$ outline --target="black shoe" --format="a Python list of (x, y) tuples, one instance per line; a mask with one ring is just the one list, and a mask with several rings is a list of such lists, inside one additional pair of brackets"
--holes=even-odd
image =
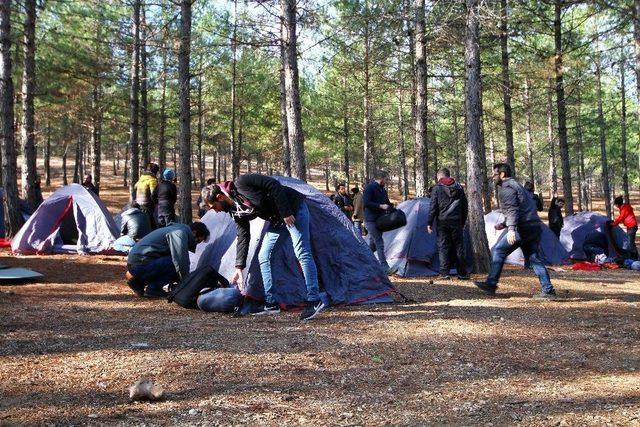
[(166, 298), (168, 295), (168, 293), (161, 289), (159, 290), (149, 289), (148, 286), (144, 293), (143, 297), (153, 299)]
[(491, 296), (495, 295), (496, 290), (497, 286), (492, 286), (484, 282), (477, 281), (473, 283), (481, 290), (486, 294)]
[(539, 300), (557, 300), (558, 298), (557, 294), (556, 294), (555, 290), (553, 290), (549, 292), (541, 292), (537, 294), (534, 295), (533, 298)]
[(262, 310), (251, 314), (257, 316), (268, 315), (275, 315), (280, 313), (281, 312), (280, 308), (278, 304), (265, 304), (262, 309)]
[(459, 275), (456, 277), (460, 280), (470, 280), (470, 278), (471, 278), (469, 274), (465, 274), (463, 275)]
[(144, 296), (144, 292), (145, 284), (134, 277), (130, 278), (132, 279), (127, 280), (127, 284), (130, 289), (139, 297), (143, 297)]
[(440, 274), (438, 278), (440, 280), (449, 280), (451, 279), (450, 275), (444, 274)]
[(300, 316), (300, 320), (305, 321), (310, 320), (314, 318), (325, 308), (325, 304), (320, 300), (316, 301), (311, 301), (307, 302), (307, 304), (305, 308)]

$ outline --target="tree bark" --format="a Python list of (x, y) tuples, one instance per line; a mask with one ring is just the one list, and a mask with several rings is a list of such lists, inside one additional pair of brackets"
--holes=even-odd
[(166, 167), (166, 128), (167, 124), (166, 101), (167, 75), (168, 73), (167, 54), (168, 46), (162, 46), (162, 73), (160, 115), (159, 139), (158, 156), (160, 170), (164, 170)]
[(232, 52), (232, 74), (231, 97), (231, 112), (230, 135), (230, 149), (232, 168), (232, 180), (235, 180), (239, 176), (240, 170), (240, 154), (236, 137), (237, 104), (237, 21), (238, 17), (237, 12), (237, 0), (234, 0), (234, 17), (233, 32), (231, 44)]
[(91, 141), (91, 172), (94, 184), (99, 192), (101, 179), (101, 146), (102, 112), (100, 104), (100, 90), (99, 83), (96, 79), (93, 86), (92, 93), (92, 118)]
[(192, 0), (181, 0), (180, 29), (180, 45), (178, 62), (179, 82), (180, 116), (180, 132), (179, 136), (180, 156), (180, 165), (178, 178), (179, 184), (179, 202), (181, 221), (186, 224), (192, 223), (192, 209), (191, 196), (192, 182), (190, 162), (191, 158), (190, 101), (190, 55), (191, 33), (192, 11)]
[(51, 170), (50, 166), (51, 150), (51, 127), (49, 122), (47, 122), (47, 126), (46, 133), (44, 161), (45, 185), (47, 187), (51, 185)]
[(553, 104), (551, 92), (552, 90), (552, 82), (550, 79), (547, 91), (547, 141), (549, 145), (550, 155), (549, 171), (550, 187), (550, 199), (557, 196), (557, 173), (555, 151), (555, 144), (553, 132)]
[(585, 174), (584, 155), (584, 148), (581, 117), (581, 95), (578, 90), (577, 97), (577, 103), (576, 126), (577, 139), (579, 163), (579, 185), (578, 187), (580, 196), (579, 209), (581, 212), (585, 206), (588, 211), (588, 191), (587, 182)]
[(529, 86), (529, 79), (525, 75), (524, 82), (524, 93), (523, 97), (525, 114), (525, 133), (527, 152), (528, 175), (531, 183), (536, 187), (533, 153), (532, 126)]
[(343, 135), (343, 172), (345, 176), (347, 188), (349, 187), (350, 179), (350, 167), (349, 144), (349, 123), (347, 97), (347, 81), (346, 77), (343, 77), (343, 127), (342, 131)]
[(132, 55), (130, 86), (130, 97), (129, 101), (130, 109), (130, 133), (129, 140), (130, 170), (131, 174), (129, 182), (130, 200), (135, 200), (135, 186), (139, 177), (139, 112), (140, 66), (140, 22), (141, 0), (134, 0), (133, 7), (132, 26), (133, 32)]
[(622, 175), (622, 181), (624, 197), (627, 203), (629, 202), (629, 181), (628, 170), (627, 135), (627, 117), (626, 98), (625, 75), (626, 62), (624, 56), (624, 44), (621, 48), (620, 75), (621, 97), (621, 133), (622, 163), (623, 174)]
[(24, 61), (22, 87), (22, 109), (23, 113), (21, 131), (22, 152), (23, 156), (22, 169), (22, 194), (33, 211), (37, 208), (40, 202), (36, 186), (37, 176), (35, 136), (35, 119), (34, 98), (36, 82), (35, 45), (36, 11), (36, 0), (25, 0), (24, 4), (25, 10), (24, 33)]
[(426, 154), (427, 124), (427, 92), (425, 28), (425, 0), (415, 0), (414, 5), (415, 27), (415, 60), (414, 64), (415, 74), (415, 86), (416, 90), (415, 97), (415, 137), (414, 148), (415, 152), (416, 178), (415, 182), (416, 190), (416, 197), (425, 197), (428, 187), (428, 160)]
[(123, 170), (123, 185), (125, 188), (128, 187), (129, 169), (129, 145), (128, 143), (125, 147), (124, 167)]
[(5, 231), (7, 237), (13, 237), (19, 230), (24, 223), (20, 212), (17, 179), (17, 154), (15, 145), (14, 122), (14, 89), (12, 75), (11, 42), (11, 0), (2, 0), (0, 6), (0, 126), (2, 173), (2, 179), (4, 186)]
[(75, 148), (75, 159), (74, 166), (73, 183), (79, 184), (80, 182), (82, 155), (81, 138), (78, 137)]
[(140, 142), (142, 154), (142, 164), (145, 168), (151, 161), (149, 137), (148, 129), (149, 125), (148, 94), (147, 49), (147, 37), (148, 35), (146, 19), (146, 9), (145, 5), (141, 5), (140, 16), (140, 75)]
[[(291, 176), (291, 150), (289, 142), (287, 118), (287, 108), (286, 91), (284, 67), (285, 59), (285, 50), (284, 45), (281, 40), (280, 47), (280, 54), (281, 64), (279, 72), (280, 94), (280, 108), (281, 128), (282, 148), (283, 170), (283, 174), (286, 176)], [(281, 31), (282, 33), (284, 26), (283, 17), (280, 18)]]
[(465, 129), (467, 144), (467, 195), (469, 203), (469, 214), (468, 219), (473, 249), (474, 271), (481, 274), (489, 270), (489, 250), (484, 221), (483, 200), (482, 193), (484, 180), (481, 156), (484, 151), (482, 140), (481, 78), (480, 65), (478, 0), (465, 0), (466, 8), (465, 66), (466, 70), (465, 83)]
[(573, 204), (571, 168), (568, 142), (566, 120), (566, 106), (563, 73), (562, 24), (562, 11), (564, 0), (555, 0), (555, 7), (554, 31), (555, 49), (555, 65), (556, 95), (558, 122), (558, 132), (559, 150), (562, 168), (562, 174), (563, 194), (565, 201), (565, 209), (566, 215), (573, 215), (574, 211)]
[(505, 131), (507, 162), (512, 167), (513, 176), (516, 176), (516, 169), (513, 134), (513, 122), (511, 100), (511, 89), (509, 69), (508, 31), (508, 0), (501, 0), (500, 38), (501, 50), (502, 72), (502, 85)]
[[(611, 217), (612, 212), (609, 177), (609, 169), (608, 165), (606, 143), (605, 124), (603, 110), (601, 75), (602, 67), (599, 49), (600, 49), (599, 39), (596, 45), (596, 77), (597, 99), (597, 108), (598, 114), (597, 121), (599, 129), (599, 140), (601, 155), (601, 167), (602, 185), (606, 211), (608, 217)], [(596, 24), (596, 34), (598, 30)]]
[(203, 108), (202, 89), (203, 85), (202, 80), (202, 74), (203, 72), (201, 67), (199, 78), (198, 76), (198, 99), (197, 106), (198, 110), (197, 133), (197, 148), (198, 172), (199, 184), (200, 188), (204, 187), (205, 177), (204, 165), (203, 148), (203, 139), (204, 137), (203, 132), (204, 112)]
[(299, 82), (297, 58), (297, 36), (296, 31), (297, 21), (296, 10), (297, 12), (296, 0), (280, 0), (281, 7), (281, 11), (283, 18), (282, 38), (281, 42), (284, 46), (284, 63), (285, 85), (287, 104), (287, 120), (289, 141), (291, 152), (292, 176), (302, 180), (306, 180), (306, 163), (304, 143), (304, 137), (301, 116), (301, 105), (299, 89)]
[[(460, 181), (461, 171), (459, 139), (458, 110), (454, 104), (451, 109), (452, 113), (452, 128), (454, 148), (455, 173), (455, 177), (456, 181)], [(452, 78), (451, 82), (452, 92), (452, 103), (455, 103), (458, 98), (457, 95), (457, 82), (455, 78), (455, 69), (452, 60), (450, 66), (450, 71)]]
[(68, 185), (68, 174), (67, 167), (68, 151), (69, 147), (67, 142), (65, 140), (64, 145), (64, 149), (62, 159), (63, 179), (63, 186), (64, 186)]
[(398, 74), (399, 78), (398, 83), (399, 86), (397, 90), (398, 106), (397, 110), (398, 118), (398, 130), (399, 134), (398, 139), (399, 161), (400, 171), (400, 179), (401, 183), (400, 188), (403, 196), (403, 200), (407, 200), (409, 196), (408, 169), (407, 170), (406, 158), (404, 129), (405, 125), (403, 110), (403, 94), (401, 86), (400, 88), (401, 68), (401, 63), (399, 58), (398, 61)]
[[(638, 125), (639, 136), (640, 134), (640, 0), (634, 0), (633, 11), (634, 37), (635, 68), (636, 80), (636, 87), (637, 105), (636, 110)], [(638, 149), (638, 166), (640, 169), (640, 143)]]

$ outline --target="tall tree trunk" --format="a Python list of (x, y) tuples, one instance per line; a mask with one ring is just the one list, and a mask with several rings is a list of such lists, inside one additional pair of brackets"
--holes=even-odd
[(480, 157), (484, 151), (482, 140), (481, 76), (480, 67), (478, 0), (465, 0), (466, 8), (465, 71), (465, 129), (467, 144), (467, 193), (469, 204), (469, 225), (473, 251), (474, 271), (481, 273), (488, 271), (489, 263), (489, 250), (485, 227), (484, 218), (482, 188), (486, 178), (483, 174), (482, 161)]
[[(291, 150), (289, 142), (287, 118), (287, 108), (286, 91), (284, 65), (285, 61), (285, 47), (281, 39), (280, 48), (280, 54), (281, 64), (279, 72), (280, 94), (280, 110), (281, 128), (282, 148), (283, 170), (283, 174), (286, 176), (291, 176)], [(280, 28), (282, 33), (284, 27), (283, 18), (281, 15), (280, 20)]]
[(578, 186), (581, 203), (579, 201), (579, 210), (582, 211), (584, 206), (588, 211), (588, 191), (587, 182), (585, 174), (584, 155), (583, 138), (581, 118), (581, 95), (579, 90), (577, 96), (576, 132), (577, 134), (578, 156), (579, 160), (579, 184)]
[(45, 186), (49, 187), (51, 184), (51, 170), (50, 166), (51, 152), (51, 126), (49, 122), (47, 122), (47, 126), (46, 133), (44, 162), (45, 182)]
[[(636, 88), (637, 104), (636, 111), (638, 124), (639, 138), (640, 136), (640, 0), (634, 0), (633, 11), (634, 37), (635, 68), (636, 80)], [(640, 143), (638, 146), (638, 166), (640, 169)]]
[(73, 183), (77, 184), (81, 182), (80, 176), (81, 176), (82, 149), (81, 145), (81, 141), (80, 136), (76, 142), (75, 151), (75, 157), (74, 168)]
[(566, 106), (563, 73), (564, 73), (563, 64), (562, 33), (562, 11), (564, 0), (555, 0), (555, 7), (554, 31), (555, 49), (555, 66), (556, 94), (558, 121), (558, 132), (559, 150), (562, 167), (562, 172), (563, 194), (565, 201), (565, 211), (567, 215), (573, 215), (574, 211), (573, 204), (571, 168), (566, 123)]
[(93, 86), (92, 93), (92, 118), (91, 141), (91, 172), (94, 184), (100, 190), (101, 174), (101, 139), (102, 113), (100, 103), (100, 91), (99, 82), (95, 81)]
[(525, 114), (525, 133), (527, 152), (528, 175), (530, 182), (536, 186), (534, 166), (533, 151), (532, 129), (531, 110), (529, 87), (529, 79), (525, 75), (524, 82), (524, 93), (523, 97)]
[(63, 179), (63, 186), (69, 185), (68, 184), (68, 174), (67, 167), (68, 151), (69, 147), (68, 144), (65, 139), (64, 145), (64, 149), (62, 159)]
[(190, 164), (191, 156), (190, 104), (190, 55), (191, 33), (192, 11), (192, 0), (182, 0), (181, 5), (180, 28), (180, 42), (178, 67), (179, 75), (180, 123), (180, 133), (179, 137), (180, 153), (180, 165), (178, 178), (179, 184), (179, 202), (181, 221), (186, 224), (192, 223), (192, 208), (191, 197), (192, 181)]
[[(452, 113), (452, 128), (454, 149), (455, 173), (455, 177), (456, 181), (460, 181), (461, 174), (460, 151), (459, 140), (458, 109), (453, 105), (451, 109)], [(452, 78), (451, 84), (452, 90), (452, 104), (455, 103), (458, 98), (457, 95), (457, 81), (455, 77), (455, 70), (454, 65), (452, 60), (450, 63), (450, 70)]]
[(282, 17), (284, 24), (282, 29), (281, 42), (284, 46), (284, 62), (285, 84), (287, 104), (287, 120), (289, 140), (291, 152), (292, 176), (302, 180), (306, 180), (306, 162), (304, 144), (304, 136), (302, 127), (297, 56), (297, 37), (296, 33), (297, 19), (296, 12), (297, 8), (296, 4), (296, 0), (280, 0)]
[(124, 167), (123, 172), (123, 185), (125, 188), (128, 187), (129, 171), (130, 170), (129, 163), (129, 145), (128, 143), (125, 147)]
[(130, 133), (129, 140), (130, 170), (131, 174), (129, 182), (130, 197), (131, 201), (135, 199), (135, 186), (139, 177), (139, 100), (140, 78), (140, 22), (141, 0), (134, 0), (132, 21), (133, 35), (132, 58), (130, 84), (130, 97), (129, 101), (130, 109)]
[(25, 0), (24, 43), (24, 61), (22, 87), (22, 107), (23, 111), (21, 133), (23, 160), (22, 169), (22, 193), (32, 210), (36, 209), (41, 201), (36, 186), (37, 176), (35, 134), (35, 119), (34, 98), (36, 82), (35, 45), (36, 11), (36, 0)]
[[(602, 185), (606, 211), (608, 217), (611, 217), (612, 213), (611, 199), (610, 194), (609, 171), (607, 156), (606, 141), (605, 124), (603, 110), (601, 75), (601, 70), (600, 45), (599, 40), (596, 46), (596, 77), (597, 99), (597, 106), (598, 114), (597, 121), (599, 129), (599, 140), (601, 155), (601, 167)], [(596, 34), (598, 30), (596, 24)]]
[(415, 86), (416, 90), (415, 97), (415, 141), (414, 143), (416, 171), (416, 197), (425, 197), (428, 187), (428, 168), (426, 152), (427, 126), (427, 88), (426, 63), (425, 20), (425, 0), (415, 0), (414, 5), (415, 27), (415, 60), (414, 64), (415, 72)]
[(0, 47), (1, 51), (0, 58), (0, 126), (2, 173), (2, 179), (4, 186), (5, 231), (7, 237), (13, 237), (19, 230), (23, 224), (23, 220), (19, 207), (19, 202), (17, 178), (17, 154), (15, 145), (14, 122), (14, 89), (12, 75), (11, 42), (11, 0), (2, 0), (0, 4)]
[(141, 5), (140, 16), (140, 35), (140, 97), (140, 142), (142, 154), (142, 163), (145, 167), (149, 164), (151, 160), (149, 138), (148, 130), (149, 126), (148, 91), (147, 53), (147, 37), (148, 35), (146, 17), (146, 9), (145, 5)]
[(349, 144), (349, 125), (348, 116), (347, 93), (347, 81), (346, 77), (343, 77), (343, 127), (342, 131), (343, 135), (343, 171), (345, 176), (347, 188), (349, 186), (350, 180), (350, 167)]
[(627, 119), (626, 98), (625, 75), (626, 62), (624, 56), (624, 43), (621, 49), (620, 73), (621, 85), (621, 131), (622, 165), (623, 172), (622, 177), (622, 181), (624, 197), (627, 202), (629, 202), (629, 184), (628, 169), (627, 146)]
[(551, 92), (552, 90), (552, 81), (549, 79), (549, 86), (547, 90), (547, 141), (549, 145), (550, 153), (549, 175), (550, 183), (550, 199), (557, 196), (557, 173), (555, 151), (555, 144), (553, 132), (553, 104)]
[[(397, 110), (398, 118), (398, 130), (399, 134), (398, 141), (399, 158), (401, 189), (403, 200), (407, 200), (409, 196), (408, 171), (406, 162), (405, 139), (404, 133), (405, 131), (405, 123), (403, 111), (403, 95), (402, 88), (399, 86), (397, 90), (398, 106)], [(399, 57), (398, 59), (398, 85), (400, 85), (401, 73), (401, 62)]]
[(238, 0), (234, 0), (234, 19), (232, 41), (231, 45), (232, 51), (232, 74), (231, 97), (231, 112), (230, 135), (230, 149), (232, 168), (232, 179), (234, 180), (240, 175), (240, 155), (237, 143), (236, 131), (237, 111), (237, 21), (238, 17), (237, 10), (237, 4)]
[(512, 167), (513, 176), (516, 176), (516, 170), (513, 134), (513, 122), (511, 100), (511, 88), (509, 70), (508, 31), (508, 0), (501, 0), (500, 38), (501, 50), (502, 72), (502, 86), (506, 145), (507, 163)]
[(371, 48), (370, 43), (369, 6), (368, 0), (365, 0), (365, 11), (364, 46), (364, 72), (363, 87), (364, 91), (363, 96), (363, 139), (364, 143), (363, 148), (363, 172), (365, 181), (369, 180), (374, 172), (372, 169), (372, 158), (373, 144), (371, 132), (371, 120), (370, 69), (370, 52)]
[(197, 106), (198, 110), (197, 133), (197, 146), (198, 172), (199, 184), (200, 188), (204, 187), (205, 177), (204, 165), (203, 150), (203, 125), (204, 117), (202, 93), (202, 74), (203, 72), (201, 67), (200, 74), (198, 80), (198, 99)]
[(162, 171), (166, 168), (166, 128), (167, 124), (166, 101), (167, 75), (168, 74), (167, 55), (168, 46), (164, 45), (162, 47), (162, 60), (161, 93), (160, 116), (159, 141), (158, 154), (159, 166)]

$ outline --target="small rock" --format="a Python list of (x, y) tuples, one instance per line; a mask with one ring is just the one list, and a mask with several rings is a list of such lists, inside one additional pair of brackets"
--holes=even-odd
[(146, 400), (153, 401), (157, 401), (162, 399), (164, 395), (164, 391), (162, 387), (154, 384), (150, 379), (142, 378), (132, 385), (129, 389), (130, 401), (142, 401)]
[(191, 409), (188, 411), (188, 415), (193, 416), (198, 414), (199, 412), (198, 410), (194, 408), (195, 409)]
[(143, 342), (135, 342), (130, 344), (132, 348), (137, 348), (139, 349), (148, 348), (150, 347), (149, 343)]
[(99, 417), (99, 415), (97, 414), (92, 414), (94, 413), (90, 414), (89, 413), (88, 417), (94, 419)]

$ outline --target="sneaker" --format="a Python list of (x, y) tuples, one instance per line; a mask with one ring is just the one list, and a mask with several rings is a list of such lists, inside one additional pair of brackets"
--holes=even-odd
[(451, 279), (450, 275), (444, 274), (440, 274), (438, 279), (441, 280), (449, 280)]
[(300, 320), (305, 321), (310, 320), (314, 318), (325, 308), (325, 304), (320, 300), (316, 301), (311, 301), (307, 302), (307, 304), (300, 317)]
[(491, 296), (495, 295), (496, 290), (497, 286), (492, 286), (486, 283), (486, 282), (477, 281), (473, 283), (481, 290), (486, 294)]
[(158, 290), (154, 289), (149, 289), (149, 287), (146, 288), (143, 295), (146, 298), (154, 299), (165, 298), (168, 296), (168, 293), (161, 289)]
[(262, 309), (262, 310), (251, 314), (256, 316), (267, 315), (275, 315), (280, 313), (281, 312), (280, 308), (278, 304), (265, 304)]
[(470, 278), (471, 278), (469, 274), (465, 274), (463, 275), (459, 275), (456, 277), (460, 280), (470, 280)]
[(139, 297), (143, 297), (144, 296), (144, 292), (145, 284), (134, 277), (132, 276), (127, 280), (127, 284), (130, 289)]
[(541, 292), (537, 294), (534, 295), (533, 298), (539, 300), (554, 300), (558, 299), (558, 297), (555, 291), (556, 290), (553, 290), (549, 292)]

